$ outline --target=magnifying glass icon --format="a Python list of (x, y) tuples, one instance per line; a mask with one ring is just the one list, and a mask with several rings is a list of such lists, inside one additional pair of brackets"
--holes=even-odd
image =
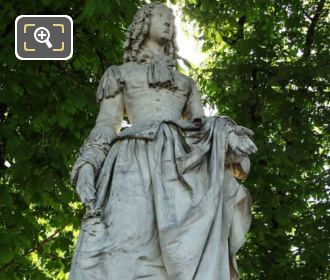
[(44, 43), (46, 44), (48, 48), (52, 48), (52, 45), (50, 41), (49, 42), (50, 34), (50, 33), (48, 29), (44, 27), (38, 27), (34, 32), (34, 37), (36, 41), (40, 43)]

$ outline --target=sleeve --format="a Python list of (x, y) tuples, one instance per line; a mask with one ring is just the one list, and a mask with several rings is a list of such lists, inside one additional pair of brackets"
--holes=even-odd
[(102, 77), (96, 94), (97, 102), (100, 106), (100, 109), (97, 117), (95, 126), (94, 127), (80, 149), (77, 159), (73, 166), (71, 173), (71, 183), (76, 186), (79, 170), (84, 164), (88, 163), (93, 166), (97, 175), (109, 150), (111, 141), (115, 138), (120, 130), (124, 112), (123, 92), (124, 82), (120, 75), (119, 66), (112, 66), (106, 71)]
[(182, 115), (183, 119), (192, 120), (203, 117), (205, 116), (202, 103), (201, 101), (201, 97), (198, 90), (196, 83), (192, 80), (191, 81), (191, 85), (187, 101)]

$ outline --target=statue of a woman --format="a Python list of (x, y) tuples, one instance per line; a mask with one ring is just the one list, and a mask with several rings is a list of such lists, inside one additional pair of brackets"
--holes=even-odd
[[(257, 151), (256, 147), (249, 137), (253, 133), (248, 129), (237, 125), (227, 117), (205, 117), (196, 84), (192, 79), (175, 70), (176, 51), (174, 19), (171, 9), (159, 3), (144, 5), (137, 13), (126, 34), (124, 65), (110, 67), (102, 77), (96, 94), (100, 109), (95, 125), (80, 151), (72, 172), (72, 181), (87, 211), (83, 220), (73, 259), (70, 275), (70, 280), (132, 280), (139, 279), (162, 280), (218, 280), (239, 279), (234, 255), (244, 242), (244, 235), (250, 224), (250, 201), (248, 191), (234, 178), (247, 176), (249, 162), (248, 155)], [(125, 113), (132, 126), (120, 131), (122, 120)]]

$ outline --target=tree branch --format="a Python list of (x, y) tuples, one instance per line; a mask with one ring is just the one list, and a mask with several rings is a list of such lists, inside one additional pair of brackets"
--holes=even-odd
[(325, 2), (325, 0), (321, 0), (318, 4), (316, 11), (313, 17), (312, 18), (308, 17), (311, 21), (310, 25), (307, 31), (303, 55), (304, 58), (308, 58), (310, 56), (311, 52), (312, 45), (314, 40), (314, 36), (315, 30), (321, 15), (322, 14)]
[[(23, 254), (24, 257), (28, 255), (33, 252), (37, 252), (46, 244), (56, 237), (63, 229), (64, 228), (59, 228), (61, 229), (58, 229), (52, 234), (48, 237), (43, 240), (38, 244), (34, 247), (30, 249)], [(1, 267), (0, 266), (0, 270), (5, 269), (13, 264), (15, 264), (15, 259), (13, 259), (13, 260), (6, 264)]]
[(5, 164), (5, 145), (4, 138), (2, 142), (0, 139), (0, 169), (5, 169), (7, 168)]
[(311, 21), (312, 21), (312, 17), (307, 14), (307, 12), (303, 11), (303, 14)]
[(234, 38), (232, 39), (228, 37), (223, 35), (222, 38), (227, 44), (232, 45), (233, 45), (241, 39), (244, 39), (244, 26), (246, 22), (247, 19), (246, 16), (241, 16), (238, 21), (237, 23), (238, 25), (237, 31)]
[(259, 103), (259, 99), (257, 93), (256, 94), (257, 84), (257, 68), (255, 64), (253, 64), (251, 69), (252, 87), (252, 91), (254, 95), (255, 101), (251, 106), (250, 109), (251, 117), (254, 123), (257, 123), (259, 118), (258, 117), (257, 108)]

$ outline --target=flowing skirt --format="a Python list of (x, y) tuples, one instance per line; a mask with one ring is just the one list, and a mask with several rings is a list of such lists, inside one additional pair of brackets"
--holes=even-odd
[(230, 165), (226, 164), (228, 130), (228, 124), (222, 118), (209, 118), (199, 130), (185, 130), (174, 124), (165, 122), (161, 123), (153, 140), (148, 140), (137, 137), (123, 137), (113, 144), (99, 173), (97, 183), (97, 202), (102, 209), (101, 217), (83, 219), (70, 273), (70, 280), (133, 280), (137, 279), (160, 280), (226, 280), (239, 278), (235, 258), (235, 254), (245, 241), (244, 236), (250, 225), (251, 220), (250, 209), (250, 197), (246, 189), (235, 180)]

